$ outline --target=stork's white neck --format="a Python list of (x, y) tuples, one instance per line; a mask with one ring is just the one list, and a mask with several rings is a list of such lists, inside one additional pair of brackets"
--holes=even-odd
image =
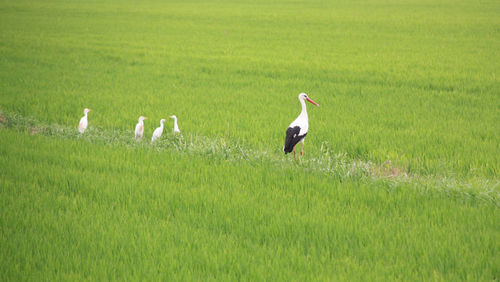
[(303, 99), (299, 99), (301, 104), (302, 109), (300, 114), (299, 117), (306, 117), (306, 119), (308, 115), (307, 114), (306, 104), (304, 100)]

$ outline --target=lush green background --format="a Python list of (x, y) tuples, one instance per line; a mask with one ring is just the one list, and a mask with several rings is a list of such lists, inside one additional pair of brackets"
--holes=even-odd
[(500, 213), (497, 206), (461, 196), (451, 197), (444, 193), (416, 191), (411, 185), (392, 185), (383, 181), (368, 183), (347, 179), (341, 180), (295, 169), (279, 169), (267, 162), (256, 165), (242, 161), (234, 163), (214, 158), (173, 154), (145, 149), (127, 149), (100, 144), (90, 144), (83, 140), (63, 140), (3, 131), (0, 139), (2, 143), (1, 156), (0, 224), (2, 228), (0, 261), (2, 277), (13, 279), (82, 279), (86, 278), (113, 279), (191, 279), (196, 278), (269, 280), (348, 279), (415, 279), (486, 280), (498, 277), (498, 257), (499, 245), (498, 220)]
[[(499, 245), (500, 93), (498, 74), (500, 62), (500, 1), (216, 1), (209, 3), (190, 1), (0, 1), (0, 6), (0, 177), (0, 277), (11, 279), (151, 278), (280, 279), (388, 278), (489, 280), (499, 278)], [(136, 146), (126, 142), (140, 114), (147, 116), (146, 135), (148, 139), (161, 118), (176, 114), (183, 134), (238, 144), (238, 150), (167, 149), (176, 142)], [(322, 107), (309, 107), (310, 129), (305, 148), (305, 159), (318, 161), (295, 166), (280, 155), (285, 129), (301, 110), (296, 96), (305, 91)], [(385, 179), (386, 172), (352, 176), (323, 171), (325, 148), (349, 162), (367, 164), (397, 173), (396, 179)], [(89, 116), (91, 137), (81, 138), (67, 132), (76, 126), (85, 106), (93, 109)], [(34, 118), (29, 127), (19, 121)], [(262, 157), (248, 159), (247, 151)]]

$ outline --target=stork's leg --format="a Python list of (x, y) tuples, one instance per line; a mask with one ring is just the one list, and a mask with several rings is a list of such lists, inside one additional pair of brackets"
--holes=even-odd
[(294, 147), (294, 160), (296, 163), (296, 152)]
[(305, 138), (301, 140), (301, 151), (300, 154), (302, 158), (303, 155), (303, 149)]

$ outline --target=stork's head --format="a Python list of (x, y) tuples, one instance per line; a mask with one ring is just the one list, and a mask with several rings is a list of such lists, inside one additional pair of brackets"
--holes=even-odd
[(162, 124), (167, 120), (165, 119), (161, 119), (160, 122)]
[(139, 122), (146, 120), (147, 118), (143, 116), (140, 116), (138, 120), (139, 120)]
[(300, 93), (298, 97), (299, 100), (302, 101), (306, 100), (307, 101), (313, 104), (314, 105), (319, 107), (319, 105), (317, 103), (310, 99), (306, 93)]
[(91, 109), (85, 108), (84, 110), (84, 114), (86, 114), (91, 111)]
[(170, 116), (169, 117), (175, 120), (178, 118), (174, 115), (172, 115)]

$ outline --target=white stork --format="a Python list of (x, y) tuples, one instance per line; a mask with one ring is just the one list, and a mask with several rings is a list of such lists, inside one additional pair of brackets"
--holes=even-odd
[(319, 105), (309, 98), (306, 93), (301, 93), (297, 96), (302, 106), (302, 110), (300, 114), (289, 126), (286, 132), (286, 136), (285, 143), (283, 150), (285, 154), (290, 153), (293, 149), (294, 155), (294, 159), (296, 163), (296, 156), (295, 145), (301, 141), (301, 150), (300, 154), (302, 158), (303, 152), (303, 148), (305, 136), (307, 135), (309, 123), (308, 122), (308, 116), (306, 108), (305, 100), (306, 100), (314, 105), (319, 107)]
[(80, 133), (84, 133), (88, 126), (88, 120), (87, 118), (88, 114), (91, 110), (87, 108), (85, 108), (84, 111), (84, 115), (80, 120), (78, 129)]
[(138, 141), (138, 139), (142, 139), (144, 132), (144, 120), (148, 119), (147, 118), (143, 116), (140, 116), (138, 120), (138, 122), (135, 128), (135, 137)]
[(171, 115), (173, 116), (170, 116), (170, 118), (174, 119), (174, 125), (173, 132), (176, 133), (180, 133), (180, 132), (177, 121), (177, 117), (175, 115)]
[(160, 127), (159, 127), (154, 130), (151, 142), (153, 142), (161, 137), (161, 136), (163, 132), (165, 119), (161, 119), (160, 122)]

